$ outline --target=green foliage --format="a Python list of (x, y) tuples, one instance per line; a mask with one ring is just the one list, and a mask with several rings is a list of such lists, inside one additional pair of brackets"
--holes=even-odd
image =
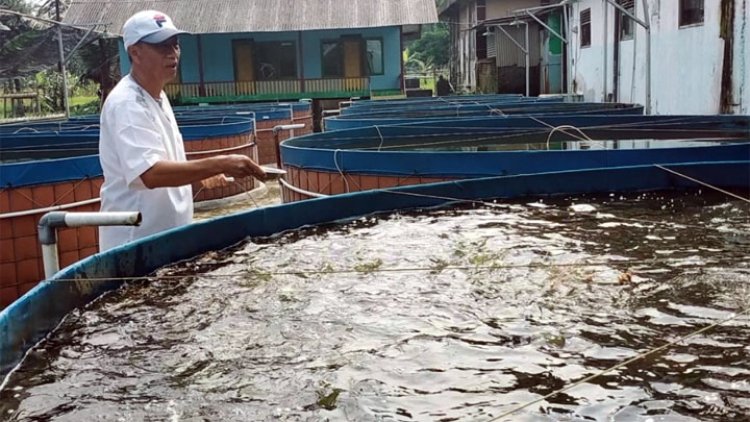
[(36, 15), (40, 17), (46, 18), (52, 20), (56, 20), (57, 16), (58, 7), (59, 5), (59, 12), (61, 16), (64, 16), (66, 10), (67, 10), (71, 0), (36, 0)]
[(450, 1), (448, 0), (435, 0), (436, 6), (438, 10), (439, 10)]
[[(68, 88), (69, 101), (76, 96), (95, 97), (99, 92), (108, 93), (119, 78), (119, 72), (117, 39), (111, 38), (100, 38), (89, 36), (86, 41), (69, 59), (66, 66), (66, 81)], [(25, 67), (21, 66), (17, 74), (10, 74), (0, 88), (1, 92), (37, 92), (41, 98), (40, 110), (41, 114), (63, 111), (62, 83), (64, 78), (58, 72), (57, 55), (52, 59), (47, 48), (41, 48), (45, 53), (38, 53), (30, 65)], [(50, 43), (48, 25), (34, 20), (7, 14), (0, 14), (0, 21), (11, 30), (0, 31), (0, 62), (5, 57), (17, 58)], [(5, 8), (29, 15), (51, 20), (55, 20), (57, 16), (57, 7), (59, 3), (59, 12), (63, 15), (71, 0), (36, 0), (0, 0), (0, 8)], [(85, 105), (80, 103), (71, 113), (86, 113), (98, 110), (98, 101), (87, 101)], [(73, 44), (80, 40), (84, 33), (75, 34), (70, 32), (65, 36), (66, 50), (71, 50)], [(31, 75), (36, 69), (43, 70)]]
[(11, 32), (10, 36), (3, 40), (2, 48), (2, 52), (16, 52), (24, 50), (28, 46), (36, 44), (44, 41), (44, 33), (29, 30), (25, 31), (19, 31), (18, 27), (14, 27), (16, 31), (13, 30), (5, 32)]
[(447, 66), (449, 61), (449, 52), (446, 46), (449, 45), (450, 37), (448, 28), (446, 24), (435, 24), (428, 27), (422, 34), (421, 38), (414, 41), (408, 48), (409, 53), (406, 65), (409, 66), (410, 62), (417, 67), (425, 70), (443, 67)]
[(43, 72), (40, 72), (33, 76), (26, 78), (24, 84), (27, 88), (40, 94), (42, 98), (41, 107), (42, 114), (52, 113), (53, 112), (60, 109), (57, 99), (59, 98), (60, 87), (62, 80), (59, 74), (57, 74), (51, 71), (47, 71)]
[(70, 99), (70, 107), (71, 115), (75, 116), (80, 115), (85, 115), (98, 114), (100, 111), (100, 101), (98, 97), (85, 96), (87, 97), (75, 97)]
[(69, 67), (71, 72), (79, 76), (80, 80), (88, 80), (93, 81), (100, 85), (104, 91), (109, 91), (120, 78), (119, 72), (118, 49), (118, 42), (116, 38), (99, 38), (99, 39), (86, 45), (77, 51), (70, 63)]
[(30, 1), (26, 0), (0, 0), (0, 8), (7, 9), (22, 13), (30, 13), (32, 8)]

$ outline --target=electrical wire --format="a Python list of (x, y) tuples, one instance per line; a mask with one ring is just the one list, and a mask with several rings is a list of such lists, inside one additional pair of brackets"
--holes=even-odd
[[(489, 265), (438, 265), (430, 267), (411, 267), (360, 269), (355, 268), (335, 269), (318, 269), (283, 271), (267, 271), (251, 269), (247, 271), (225, 274), (160, 275), (154, 276), (116, 277), (66, 278), (53, 279), (54, 282), (81, 282), (148, 281), (183, 280), (192, 278), (217, 279), (240, 277), (256, 274), (261, 274), (265, 276), (298, 276), (348, 274), (392, 273), (407, 272), (437, 272), (446, 270), (483, 271), (490, 271), (514, 269), (541, 269), (564, 268), (617, 267), (625, 266), (629, 269), (639, 265), (670, 264), (675, 260), (658, 259), (633, 260), (623, 259), (597, 262), (559, 263), (540, 263)], [(750, 271), (750, 266), (738, 266), (734, 267), (721, 267), (728, 270), (743, 271)], [(704, 262), (679, 266), (680, 268), (705, 267)]]

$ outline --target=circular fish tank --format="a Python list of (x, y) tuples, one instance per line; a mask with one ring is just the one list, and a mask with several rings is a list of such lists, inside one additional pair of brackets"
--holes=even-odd
[(549, 115), (533, 117), (482, 118), (448, 120), (401, 125), (376, 126), (314, 134), (285, 141), (282, 145), (282, 160), (288, 175), (282, 180), (284, 201), (295, 201), (318, 196), (449, 180), (629, 165), (729, 160), (750, 155), (748, 132), (750, 116), (666, 116), (616, 115), (602, 116)]

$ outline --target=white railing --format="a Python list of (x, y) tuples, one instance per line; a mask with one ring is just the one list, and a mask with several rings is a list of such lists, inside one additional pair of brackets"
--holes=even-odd
[(365, 77), (357, 78), (339, 78), (292, 80), (219, 82), (193, 83), (170, 84), (165, 87), (165, 92), (172, 97), (212, 97), (277, 95), (288, 94), (338, 92), (360, 93), (364, 91), (369, 91), (369, 78)]
[(306, 92), (354, 92), (369, 91), (369, 78), (364, 77), (362, 78), (346, 78), (324, 79), (316, 79), (306, 80), (305, 84)]

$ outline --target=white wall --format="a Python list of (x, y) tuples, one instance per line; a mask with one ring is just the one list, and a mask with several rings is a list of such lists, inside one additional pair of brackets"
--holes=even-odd
[[(573, 3), (570, 9), (570, 35), (568, 44), (570, 59), (573, 91), (578, 94), (583, 95), (585, 101), (595, 102), (604, 100), (604, 56), (605, 46), (603, 36), (604, 22), (602, 17), (604, 0), (583, 0)], [(581, 47), (580, 12), (588, 8), (591, 8), (591, 45), (587, 47)], [(607, 85), (611, 85), (610, 80)]]
[[(681, 113), (688, 114), (714, 114), (720, 112), (720, 102), (721, 80), (724, 42), (719, 36), (721, 14), (719, 1), (715, 0), (705, 0), (704, 24), (700, 26), (679, 28), (678, 24), (679, 2), (669, 1), (662, 1), (656, 16), (652, 16), (653, 33), (652, 46), (652, 107), (655, 114)], [(645, 37), (645, 31), (640, 31), (641, 40)]]
[[(721, 11), (719, 0), (705, 0), (705, 12), (703, 25), (680, 28), (678, 24), (679, 2), (675, 0), (648, 0), (652, 28), (651, 43), (651, 105), (653, 114), (715, 114), (720, 112), (720, 90), (724, 42), (719, 36)], [(571, 74), (575, 77), (575, 92), (583, 95), (586, 101), (603, 101), (613, 90), (614, 75), (613, 62), (614, 7), (603, 0), (579, 0), (571, 5), (571, 28), (579, 28), (579, 11), (591, 8), (591, 47), (580, 48), (580, 33), (571, 34), (570, 52), (573, 61)], [(619, 85), (619, 101), (646, 104), (646, 30), (636, 23), (633, 40), (620, 41)], [(748, 66), (750, 19), (750, 0), (735, 0), (735, 23), (733, 81), (734, 102), (742, 105), (735, 107), (735, 113), (747, 114), (750, 106), (750, 79)], [(645, 21), (641, 0), (636, 0), (636, 17)], [(605, 4), (607, 20), (605, 36)]]
[(735, 114), (739, 114), (750, 115), (750, 0), (737, 0), (735, 4), (734, 47), (734, 62), (733, 75), (734, 79), (733, 94), (734, 103), (739, 105), (734, 107)]

